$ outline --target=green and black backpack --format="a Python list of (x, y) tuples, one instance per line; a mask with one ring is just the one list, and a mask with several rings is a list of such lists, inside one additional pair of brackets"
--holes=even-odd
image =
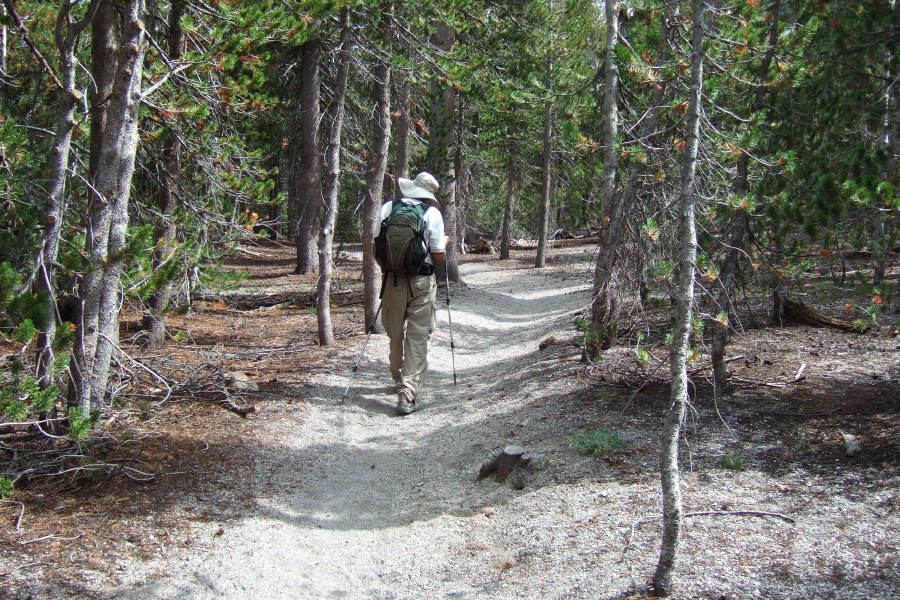
[(385, 272), (425, 275), (434, 274), (434, 266), (425, 262), (429, 252), (425, 239), (425, 227), (424, 214), (428, 208), (427, 204), (411, 202), (403, 199), (394, 202), (391, 212), (387, 218), (382, 221), (380, 234), (375, 238), (376, 254)]

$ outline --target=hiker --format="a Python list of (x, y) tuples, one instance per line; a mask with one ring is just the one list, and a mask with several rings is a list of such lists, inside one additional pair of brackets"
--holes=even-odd
[[(390, 369), (398, 394), (397, 410), (402, 415), (408, 415), (413, 411), (427, 368), (427, 356), (428, 344), (436, 323), (436, 289), (435, 266), (444, 262), (449, 239), (445, 236), (443, 220), (435, 195), (439, 187), (438, 181), (430, 173), (422, 172), (413, 180), (399, 177), (399, 186), (403, 196), (399, 200), (387, 202), (382, 207), (380, 219), (376, 226), (372, 249), (376, 259), (384, 274), (381, 322), (390, 340)], [(402, 226), (401, 222), (418, 223), (420, 231), (415, 233), (415, 225)], [(409, 249), (416, 250), (420, 255), (411, 257)], [(386, 240), (389, 231), (394, 242)]]

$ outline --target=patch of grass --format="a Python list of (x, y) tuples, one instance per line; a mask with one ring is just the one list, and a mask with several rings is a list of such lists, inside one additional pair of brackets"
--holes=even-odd
[(795, 421), (793, 417), (789, 415), (785, 414), (775, 414), (773, 417), (773, 423), (780, 428), (789, 428), (793, 426)]
[(652, 308), (665, 308), (670, 306), (670, 302), (668, 298), (661, 296), (654, 295), (648, 297), (647, 302), (648, 306)]
[(594, 454), (603, 455), (608, 454), (624, 445), (625, 440), (623, 435), (617, 431), (609, 429), (600, 429), (598, 430), (578, 430), (572, 438), (570, 444), (571, 448), (576, 451), (585, 454)]
[(0, 500), (8, 500), (13, 496), (14, 492), (14, 486), (12, 480), (6, 477), (0, 477)]
[(597, 399), (599, 404), (604, 405), (610, 404), (614, 400), (616, 396), (612, 391), (607, 388), (599, 388), (597, 394)]
[(795, 442), (798, 447), (804, 448), (808, 448), (812, 443), (812, 438), (809, 434), (803, 433), (798, 433), (795, 439)]
[(720, 458), (719, 464), (722, 468), (730, 470), (743, 470), (745, 462), (743, 457), (735, 455), (725, 455)]

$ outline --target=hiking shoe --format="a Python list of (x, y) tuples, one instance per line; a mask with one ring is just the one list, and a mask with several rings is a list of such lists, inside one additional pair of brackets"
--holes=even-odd
[(408, 399), (406, 394), (400, 393), (398, 396), (397, 412), (402, 416), (408, 415), (413, 412), (415, 408), (415, 401)]

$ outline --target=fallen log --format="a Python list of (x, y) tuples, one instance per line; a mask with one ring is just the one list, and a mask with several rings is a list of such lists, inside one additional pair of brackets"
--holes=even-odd
[[(302, 308), (314, 305), (316, 301), (316, 292), (309, 292), (305, 293), (255, 294), (195, 294), (191, 297), (193, 302), (201, 302), (224, 303), (228, 308), (240, 311), (249, 311), (287, 304), (293, 307)], [(333, 292), (331, 297), (333, 305), (343, 305), (351, 303), (340, 297), (351, 295), (355, 290), (342, 290), (344, 291)]]
[[(599, 238), (572, 238), (568, 239), (550, 240), (547, 242), (551, 248), (578, 245), (594, 244), (599, 243)], [(533, 250), (537, 248), (537, 242), (532, 243), (522, 244), (510, 244), (510, 250)]]
[[(781, 310), (784, 316), (789, 318), (798, 323), (804, 325), (821, 328), (831, 328), (846, 331), (854, 331), (854, 326), (853, 322), (848, 321), (828, 316), (807, 306), (801, 301), (794, 301), (782, 296), (778, 295), (780, 298)], [(777, 311), (778, 298), (776, 298), (776, 309)]]
[(521, 445), (514, 444), (506, 446), (502, 452), (492, 459), (481, 466), (477, 479), (478, 482), (495, 473), (495, 480), (499, 483), (503, 483), (516, 467), (526, 467), (530, 462), (531, 458), (525, 453), (525, 449)]

